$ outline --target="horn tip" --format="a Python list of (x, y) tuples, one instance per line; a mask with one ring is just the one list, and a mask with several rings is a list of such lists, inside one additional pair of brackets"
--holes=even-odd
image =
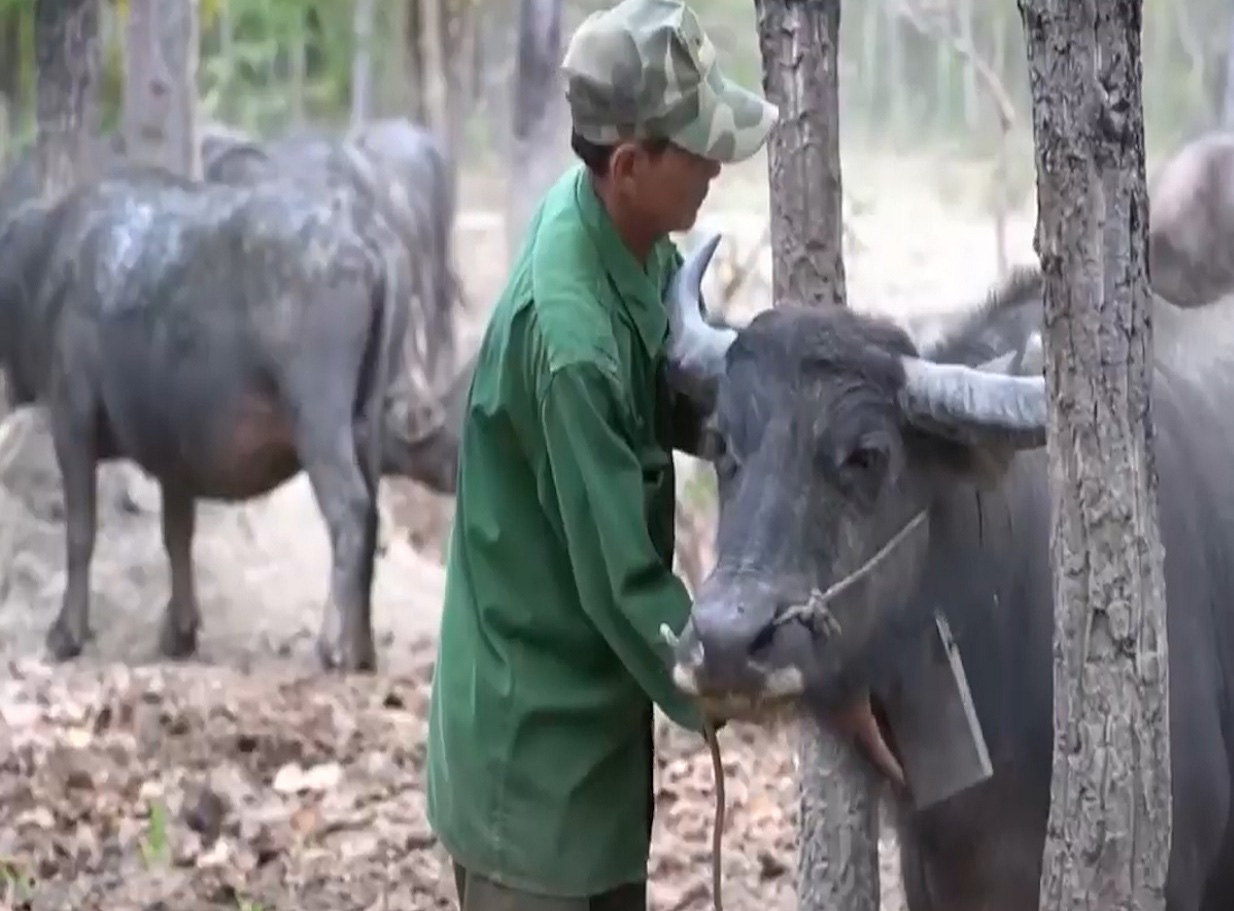
[(701, 232), (703, 238), (694, 245), (685, 258), (696, 262), (709, 263), (722, 238), (722, 232), (710, 230)]

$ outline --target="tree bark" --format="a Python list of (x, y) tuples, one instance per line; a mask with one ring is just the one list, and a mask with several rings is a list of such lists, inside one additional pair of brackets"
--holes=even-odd
[(419, 0), (398, 0), (389, 7), (390, 30), (400, 37), (391, 43), (389, 50), (391, 57), (385, 71), (385, 108), (399, 112), (415, 122), (428, 124), (427, 103), (425, 98), (423, 56), (420, 37), (422, 19)]
[(196, 179), (201, 177), (202, 169), (198, 136), (196, 79), (199, 55), (197, 0), (129, 0), (125, 36), (123, 131), (127, 157)]
[(95, 163), (93, 153), (99, 125), (98, 82), (101, 65), (98, 0), (36, 0), (34, 34), (36, 68), (36, 114), (38, 124), (36, 150), (41, 194), (48, 196), (60, 195), (75, 183), (92, 175)]
[(11, 5), (6, 9), (0, 11), (0, 95), (4, 96), (11, 110), (18, 110), (21, 105), (21, 78), (23, 58), (21, 43), (21, 31), (23, 12), (17, 5)]
[(1224, 84), (1219, 115), (1220, 125), (1227, 129), (1234, 127), (1234, 18), (1232, 16), (1227, 34)]
[(513, 115), (510, 109), (510, 88), (516, 68), (517, 30), (514, 26), (517, 9), (511, 11), (510, 5), (487, 4), (480, 13), (482, 20), (477, 44), (478, 48), (477, 56), (482, 58), (480, 85), (481, 102), (484, 110), (489, 146), (498, 161), (508, 162), (513, 139)]
[(773, 249), (773, 292), (776, 302), (810, 305), (844, 304), (845, 276), (842, 253), (842, 187), (839, 150), (838, 78), (839, 0), (821, 0), (809, 4), (779, 0), (756, 0), (760, 49), (764, 64), (764, 87), (767, 97), (781, 107), (781, 121), (766, 145), (771, 186), (771, 241)]
[(1152, 374), (1151, 301), (1145, 266), (1148, 218), (1142, 102), (1141, 40), (1142, 0), (1018, 0), (1025, 31), (1032, 93), (1039, 212), (1035, 243), (1045, 277), (1045, 334), (1055, 615), (1053, 780), (1040, 900), (1041, 909), (1163, 909), (1171, 827), (1171, 796), (1165, 596), (1150, 392)]
[(375, 15), (376, 11), (375, 0), (356, 0), (353, 15), (353, 29), (354, 43), (352, 63), (352, 83), (350, 117), (350, 128), (357, 131), (371, 117), (373, 56), (372, 50)]
[(511, 115), (512, 143), (509, 159), (507, 226), (507, 252), (512, 258), (520, 243), (530, 215), (542, 195), (564, 170), (564, 126), (567, 120), (567, 110), (558, 72), (563, 53), (562, 36), (562, 0), (521, 0), (518, 21), (516, 63)]
[(452, 161), (458, 151), (452, 147), (449, 120), (445, 50), (443, 43), (444, 0), (420, 0), (422, 86), (428, 122), (446, 146)]
[[(842, 248), (842, 186), (839, 149), (837, 46), (840, 29), (840, 0), (822, 0), (808, 4), (778, 0), (755, 0), (766, 96), (780, 107), (780, 121), (769, 140), (767, 149), (771, 196), (771, 240), (773, 252), (773, 292), (775, 305), (844, 306), (846, 293)], [(800, 724), (800, 823), (797, 886), (798, 907), (804, 911), (879, 911), (878, 800), (870, 772), (849, 743), (807, 721)]]

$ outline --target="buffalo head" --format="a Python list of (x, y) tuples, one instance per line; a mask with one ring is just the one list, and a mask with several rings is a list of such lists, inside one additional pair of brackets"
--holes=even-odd
[(993, 368), (936, 363), (918, 353), (907, 333), (889, 322), (845, 308), (772, 310), (761, 313), (739, 332), (711, 327), (700, 316), (699, 283), (715, 245), (715, 238), (689, 257), (667, 296), (671, 314), (669, 352), (676, 386), (705, 405), (709, 415), (702, 453), (716, 468), (719, 504), (715, 567), (698, 591), (689, 621), (674, 648), (676, 685), (732, 717), (775, 702), (804, 703), (833, 719), (852, 710), (866, 693), (871, 651), (921, 577), (929, 544), (930, 503), (959, 477), (978, 478), (1004, 469), (1016, 450), (1044, 446), (1047, 411), (1043, 378), (1002, 375)]

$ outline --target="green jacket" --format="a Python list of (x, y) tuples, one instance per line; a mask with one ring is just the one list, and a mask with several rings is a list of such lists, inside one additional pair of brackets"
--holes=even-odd
[(581, 166), (571, 169), (546, 193), (483, 338), (468, 400), (429, 724), (426, 807), (433, 830), (454, 859), (472, 871), (518, 889), (563, 896), (585, 896), (646, 877), (652, 798), (652, 702), (679, 725), (701, 731), (701, 716), (671, 682), (668, 650), (658, 632), (662, 622), (679, 632), (691, 608), (688, 592), (672, 571), (675, 493), (672, 447), (690, 449), (696, 418), (667, 391), (664, 362), (668, 325), (662, 289), (682, 258), (667, 238), (652, 252), (645, 271), (624, 247)]

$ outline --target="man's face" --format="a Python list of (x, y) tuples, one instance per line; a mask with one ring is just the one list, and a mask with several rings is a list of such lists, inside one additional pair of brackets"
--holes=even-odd
[(653, 234), (659, 235), (688, 230), (694, 225), (699, 210), (708, 192), (711, 181), (719, 174), (720, 164), (671, 144), (657, 154), (635, 143), (623, 143), (614, 152), (610, 165), (626, 203)]

